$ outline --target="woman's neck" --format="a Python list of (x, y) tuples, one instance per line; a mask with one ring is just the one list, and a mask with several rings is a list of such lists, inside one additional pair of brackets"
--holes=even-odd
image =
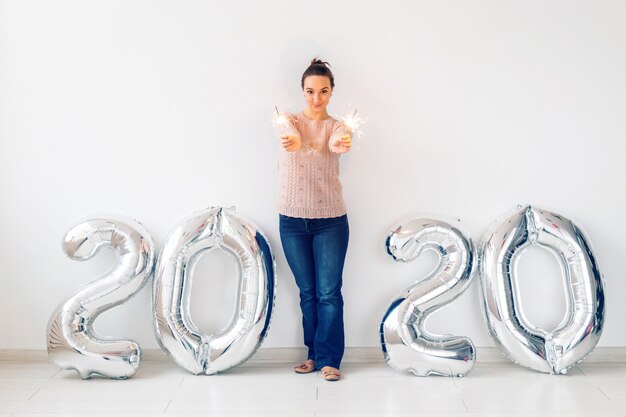
[(303, 112), (303, 113), (308, 119), (315, 120), (324, 120), (328, 118), (329, 118), (329, 113), (328, 115), (326, 108), (322, 111), (316, 112), (309, 108), (306, 108)]

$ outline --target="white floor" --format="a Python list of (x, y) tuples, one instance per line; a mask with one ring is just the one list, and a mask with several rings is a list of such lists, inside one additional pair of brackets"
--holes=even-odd
[(0, 417), (87, 416), (195, 416), (337, 417), (342, 416), (439, 416), (443, 417), (514, 416), (626, 417), (626, 364), (596, 363), (582, 364), (564, 376), (539, 374), (508, 363), (479, 363), (469, 375), (462, 379), (438, 377), (421, 378), (398, 373), (383, 363), (348, 363), (343, 366), (344, 378), (338, 382), (325, 382), (319, 374), (295, 375), (290, 364), (273, 364), (265, 366), (242, 366), (218, 376), (194, 376), (173, 364), (144, 361), (136, 376), (126, 381), (95, 379), (83, 381), (73, 372), (59, 370), (51, 364), (0, 362)]

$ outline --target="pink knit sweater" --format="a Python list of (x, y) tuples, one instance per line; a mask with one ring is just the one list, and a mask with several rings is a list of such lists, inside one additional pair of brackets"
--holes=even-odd
[(345, 126), (339, 121), (331, 117), (324, 120), (310, 120), (302, 112), (289, 115), (291, 122), (284, 133), (300, 136), (302, 145), (298, 151), (289, 152), (281, 148), (279, 160), (279, 168), (280, 186), (278, 210), (280, 214), (301, 218), (328, 218), (337, 217), (347, 213), (342, 194), (342, 188), (339, 178), (339, 155), (332, 152), (329, 148), (329, 144), (339, 140), (346, 132)]

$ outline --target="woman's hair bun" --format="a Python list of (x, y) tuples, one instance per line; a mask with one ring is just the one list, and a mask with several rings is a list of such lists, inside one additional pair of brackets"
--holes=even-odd
[(323, 65), (327, 67), (330, 67), (330, 64), (327, 62), (321, 60), (317, 57), (315, 58), (313, 58), (310, 64), (311, 66), (316, 65)]
[(320, 60), (318, 56), (312, 59), (310, 64), (303, 74), (301, 80), (301, 87), (304, 88), (304, 81), (306, 77), (311, 76), (324, 76), (329, 78), (332, 89), (335, 85), (334, 81), (334, 77), (330, 68), (330, 63)]

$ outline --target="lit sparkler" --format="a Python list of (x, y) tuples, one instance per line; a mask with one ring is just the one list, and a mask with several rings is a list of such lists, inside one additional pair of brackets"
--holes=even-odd
[(355, 109), (353, 112), (349, 113), (345, 116), (340, 118), (342, 122), (350, 132), (358, 137), (362, 134), (361, 125), (366, 121), (362, 117), (357, 115), (358, 109)]
[(276, 105), (275, 108), (275, 113), (273, 114), (272, 121), (273, 126), (281, 128), (280, 129), (283, 136), (286, 132), (286, 127), (289, 122), (289, 120), (286, 114), (284, 113), (279, 112), (279, 111)]

